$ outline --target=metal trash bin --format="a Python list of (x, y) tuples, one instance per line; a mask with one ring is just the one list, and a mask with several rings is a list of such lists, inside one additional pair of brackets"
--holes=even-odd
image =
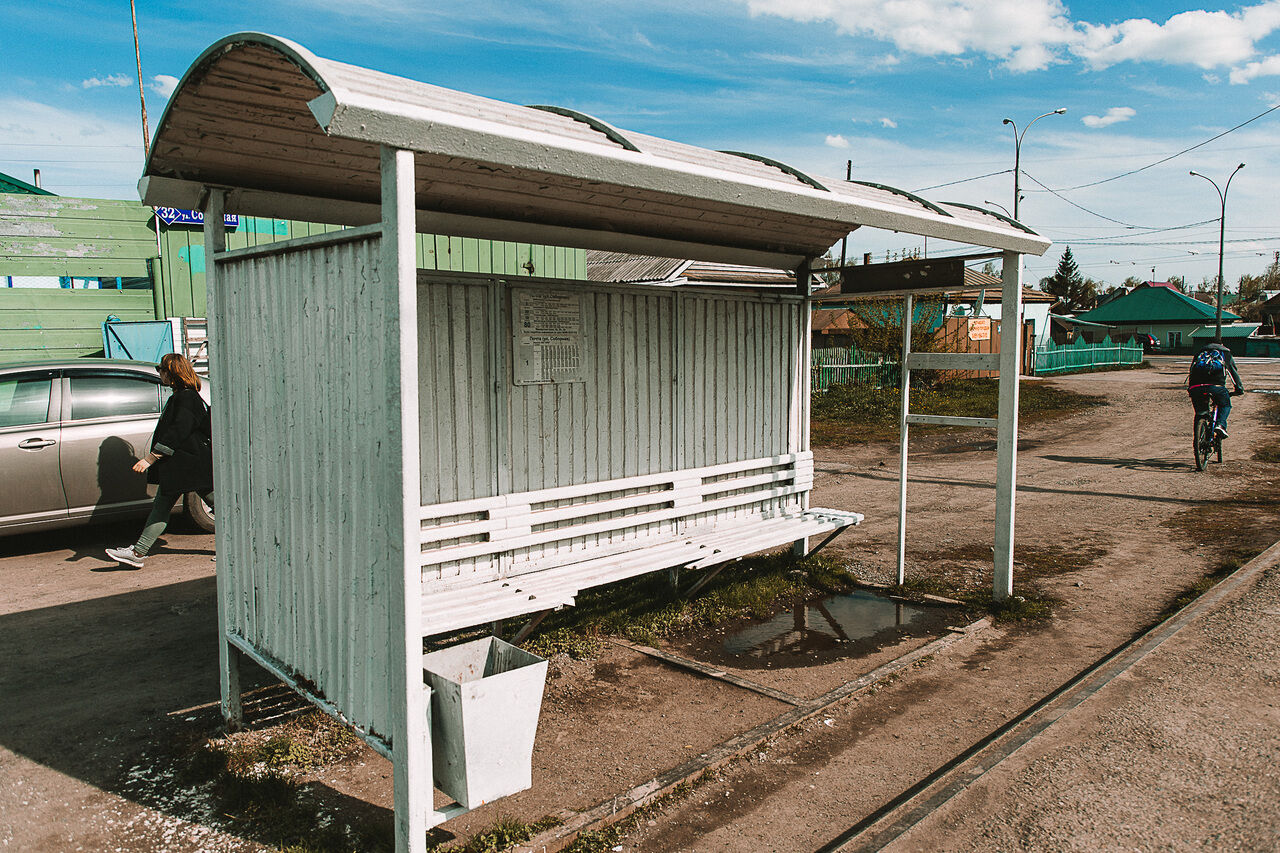
[(424, 680), (432, 692), (430, 703), (434, 785), (468, 810), (531, 786), (531, 762), (548, 661), (492, 636), (423, 655)]

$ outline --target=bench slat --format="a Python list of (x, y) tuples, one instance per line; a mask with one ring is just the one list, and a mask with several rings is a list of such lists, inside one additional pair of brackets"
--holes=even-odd
[(579, 562), (504, 579), (435, 592), (424, 590), (422, 617), (423, 636), (437, 634), (570, 604), (581, 590), (662, 569), (683, 566), (702, 568), (798, 539), (860, 523), (861, 514), (815, 508), (801, 515), (751, 521), (749, 529), (735, 525), (683, 537), (671, 542), (641, 544), (636, 550), (618, 555), (590, 558)]

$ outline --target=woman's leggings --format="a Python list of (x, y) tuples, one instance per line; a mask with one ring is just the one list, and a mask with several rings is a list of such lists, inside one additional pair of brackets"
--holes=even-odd
[[(182, 493), (170, 494), (157, 491), (152, 508), (134, 550), (139, 556), (145, 556), (158, 538), (165, 530), (173, 509), (177, 502), (182, 497)], [(209, 490), (196, 492), (212, 509), (214, 505), (213, 491)]]

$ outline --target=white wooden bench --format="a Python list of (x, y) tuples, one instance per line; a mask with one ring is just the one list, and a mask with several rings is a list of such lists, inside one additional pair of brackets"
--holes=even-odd
[(859, 513), (803, 507), (812, 483), (812, 453), (803, 453), (429, 506), (422, 509), (423, 637), (572, 604), (579, 591), (655, 571), (673, 568), (701, 569), (781, 545), (844, 529), (863, 520)]

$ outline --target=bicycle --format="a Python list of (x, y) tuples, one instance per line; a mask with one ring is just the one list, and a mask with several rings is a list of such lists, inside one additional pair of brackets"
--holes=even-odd
[[(1221, 436), (1216, 433), (1215, 428), (1217, 424), (1218, 408), (1217, 402), (1210, 398), (1208, 409), (1196, 413), (1193, 429), (1193, 449), (1196, 471), (1205, 470), (1210, 454), (1215, 454), (1217, 463), (1222, 463), (1222, 449)], [(1237, 396), (1242, 392), (1234, 389), (1229, 396)]]

